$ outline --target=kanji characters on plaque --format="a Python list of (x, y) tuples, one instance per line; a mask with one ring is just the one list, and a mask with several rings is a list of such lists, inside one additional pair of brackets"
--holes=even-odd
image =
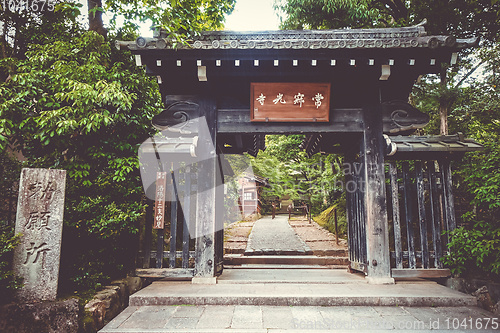
[(253, 122), (329, 122), (330, 106), (331, 84), (327, 83), (295, 82), (260, 82), (260, 83), (250, 83), (250, 120)]
[[(299, 92), (294, 96), (293, 104), (295, 105), (299, 104), (298, 105), (300, 108), (305, 102), (305, 98), (304, 100), (305, 95)], [(317, 93), (314, 97), (310, 98), (314, 101), (314, 105), (318, 108), (321, 106), (322, 102), (320, 101), (324, 99), (324, 97), (321, 93)], [(282, 104), (286, 104), (286, 101), (283, 93), (278, 93), (275, 99), (273, 99), (273, 103), (276, 104), (280, 103)], [(266, 96), (262, 93), (255, 99), (261, 104), (259, 105), (264, 105), (265, 103)]]
[(166, 172), (157, 172), (156, 186), (155, 205), (155, 211), (154, 222), (153, 229), (164, 229), (165, 213), (165, 207), (166, 185)]

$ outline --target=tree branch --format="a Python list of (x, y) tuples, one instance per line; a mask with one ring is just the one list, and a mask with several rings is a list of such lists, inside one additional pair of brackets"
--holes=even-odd
[(460, 87), (461, 84), (481, 66), (484, 62), (485, 61), (481, 61), (479, 64), (474, 67), (453, 87), (456, 88)]

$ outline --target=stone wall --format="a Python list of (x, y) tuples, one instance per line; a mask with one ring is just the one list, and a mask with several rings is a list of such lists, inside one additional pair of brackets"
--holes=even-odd
[(105, 324), (111, 320), (128, 306), (129, 296), (141, 289), (145, 286), (145, 279), (137, 277), (129, 277), (124, 279), (112, 282), (110, 286), (106, 286), (93, 297), (84, 307), (84, 317), (81, 322), (82, 326), (82, 332), (88, 333), (92, 333), (96, 332), (105, 326)]
[(129, 296), (146, 286), (145, 278), (129, 277), (124, 279), (112, 282), (110, 286), (105, 287), (94, 295), (93, 299), (82, 306), (78, 298), (72, 298), (65, 300), (20, 304), (11, 304), (0, 306), (0, 333), (95, 333), (127, 307), (129, 300)]
[(478, 306), (495, 314), (500, 316), (500, 283), (495, 283), (491, 281), (479, 279), (451, 278), (444, 280), (442, 284), (452, 289), (469, 294), (477, 297)]

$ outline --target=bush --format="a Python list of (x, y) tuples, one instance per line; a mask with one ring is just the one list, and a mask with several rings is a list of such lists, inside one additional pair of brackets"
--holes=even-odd
[(337, 226), (338, 236), (343, 238), (347, 237), (347, 220), (345, 208), (345, 199), (340, 198), (336, 203), (322, 212), (317, 216), (313, 218), (318, 224), (332, 233), (335, 233), (335, 218), (334, 209), (338, 210), (337, 211)]
[(16, 276), (11, 269), (12, 257), (12, 252), (16, 246), (20, 241), (20, 234), (14, 236), (13, 228), (9, 226), (0, 226), (0, 296), (0, 302), (6, 303), (12, 299), (14, 291), (22, 287), (22, 278)]
[(500, 277), (500, 227), (496, 227), (489, 223), (481, 221), (475, 223), (471, 231), (463, 227), (459, 227), (450, 233), (450, 253), (442, 259), (444, 264), (451, 268), (452, 274), (461, 275), (459, 274), (492, 277)]

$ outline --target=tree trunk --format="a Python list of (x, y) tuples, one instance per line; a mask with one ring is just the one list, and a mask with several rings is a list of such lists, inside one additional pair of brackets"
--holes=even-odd
[[(105, 29), (103, 24), (102, 17), (102, 10), (98, 10), (102, 8), (102, 0), (89, 0), (87, 1), (88, 5), (89, 28), (89, 31), (95, 31), (101, 35), (105, 37), (107, 36), (107, 29)], [(91, 10), (95, 8), (99, 8), (97, 10), (93, 11)]]

